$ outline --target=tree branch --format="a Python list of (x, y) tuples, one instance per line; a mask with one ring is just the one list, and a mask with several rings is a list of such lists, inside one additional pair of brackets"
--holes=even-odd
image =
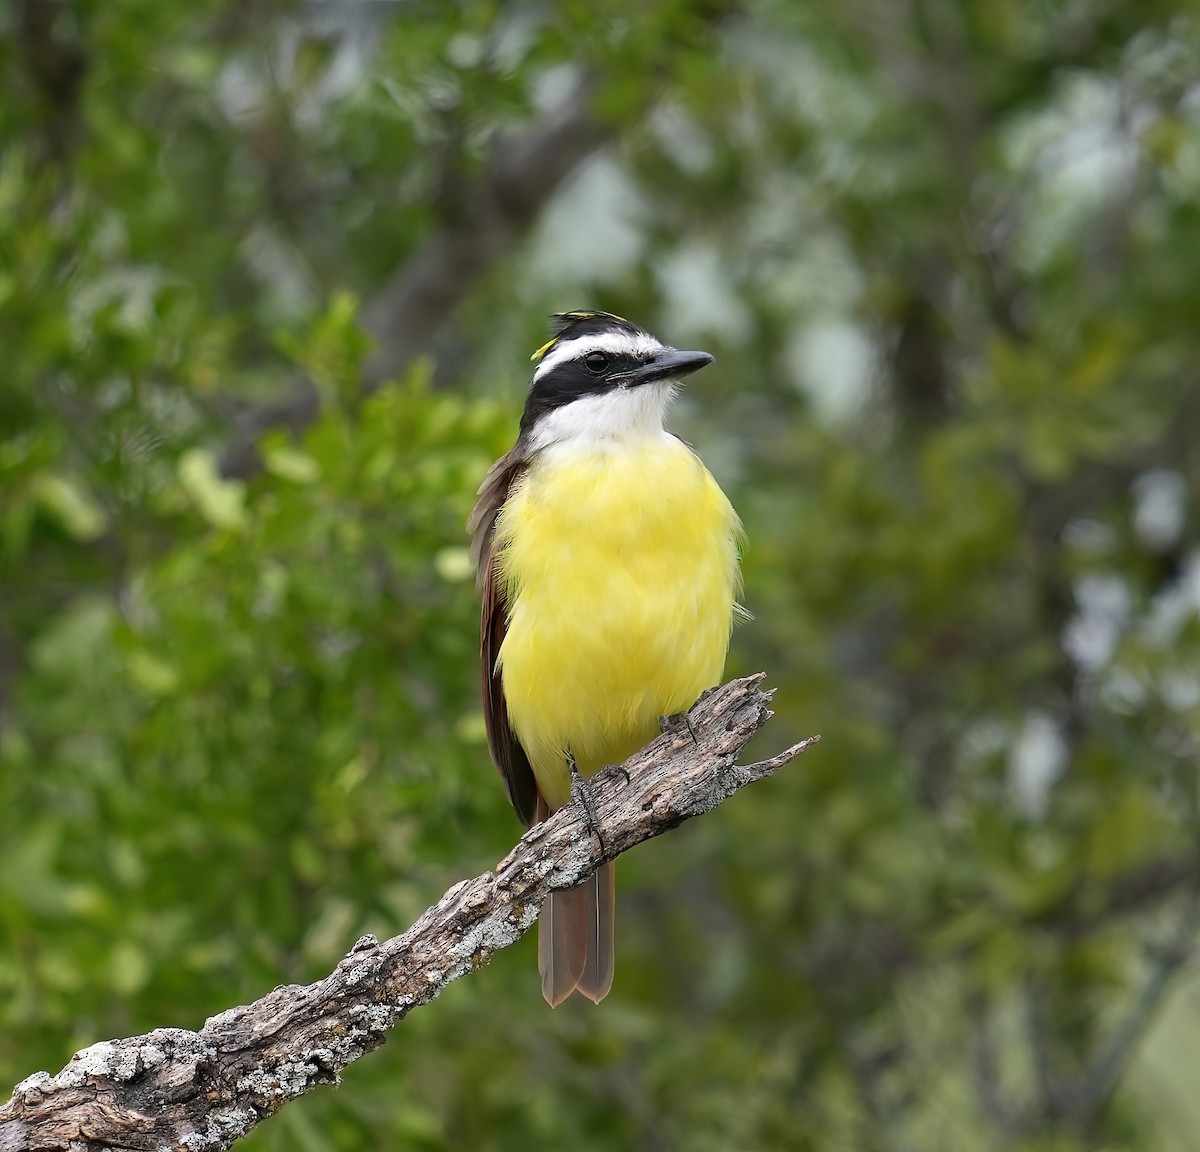
[[(593, 82), (585, 79), (562, 105), (520, 137), (495, 141), (491, 162), (475, 183), (463, 189), (455, 210), (365, 306), (361, 322), (374, 344), (374, 351), (364, 368), (362, 391), (369, 394), (389, 379), (400, 377), (416, 357), (429, 349), (444, 323), (497, 259), (523, 235), (566, 177), (613, 134), (590, 110)], [(244, 410), (236, 419), (234, 432), (220, 459), (224, 475), (245, 477), (259, 470), (257, 440), (270, 427), (283, 426), (299, 432), (318, 416), (319, 396), (313, 381), (300, 377), (281, 398)]]
[(592, 779), (590, 795), (594, 828), (574, 803), (528, 831), (495, 871), (456, 884), (404, 934), (381, 943), (371, 936), (362, 938), (331, 974), (314, 984), (282, 986), (249, 1006), (235, 1007), (208, 1020), (199, 1032), (166, 1027), (138, 1037), (102, 1042), (78, 1052), (55, 1078), (41, 1071), (23, 1080), (0, 1111), (0, 1152), (172, 1149), (202, 1152), (226, 1148), (288, 1102), (318, 1085), (336, 1083), (343, 1068), (383, 1042), (386, 1032), (413, 1008), (429, 1003), (451, 982), (487, 964), (494, 953), (516, 942), (533, 923), (549, 892), (578, 885), (603, 862), (716, 806), (746, 785), (769, 776), (819, 739), (814, 736), (761, 763), (739, 767), (734, 760), (771, 715), (759, 674), (731, 682), (705, 695), (690, 712), (690, 726), (676, 725), (617, 769), (609, 768)]
[(80, 97), (89, 62), (86, 53), (69, 28), (70, 5), (61, 0), (20, 0), (14, 22), (17, 41), (15, 59), (23, 68), (37, 96), (42, 116), (43, 143), (46, 158), (61, 163), (67, 161), (78, 136), (81, 120)]
[(1197, 928), (1200, 924), (1200, 907), (1190, 900), (1171, 939), (1151, 949), (1149, 970), (1140, 992), (1067, 1099), (1067, 1112), (1079, 1121), (1090, 1122), (1116, 1089), (1121, 1077), (1176, 975), (1194, 957)]

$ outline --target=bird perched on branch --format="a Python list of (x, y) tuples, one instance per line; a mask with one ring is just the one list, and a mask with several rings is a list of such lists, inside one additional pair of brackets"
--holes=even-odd
[[(554, 316), (554, 336), (532, 358), (536, 364), (515, 446), (490, 469), (469, 522), (483, 600), (481, 640), (484, 706), (491, 754), (519, 817), (527, 827), (586, 792), (582, 781), (609, 764), (620, 763), (658, 734), (661, 719), (687, 710), (704, 690), (720, 682), (736, 606), (741, 525), (728, 500), (692, 448), (664, 428), (664, 417), (685, 376), (713, 362), (709, 353), (676, 350), (620, 316), (579, 310)], [(578, 888), (552, 893), (539, 918), (539, 959), (543, 996), (554, 1007), (576, 990), (597, 1003), (610, 991), (614, 968), (614, 875), (611, 861)]]

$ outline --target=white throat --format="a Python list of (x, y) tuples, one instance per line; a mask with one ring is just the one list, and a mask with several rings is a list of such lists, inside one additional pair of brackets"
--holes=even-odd
[(677, 391), (675, 382), (668, 379), (627, 388), (619, 387), (603, 393), (583, 396), (549, 412), (539, 419), (532, 430), (531, 448), (536, 451), (555, 446), (570, 450), (590, 450), (624, 446), (663, 436), (665, 414)]

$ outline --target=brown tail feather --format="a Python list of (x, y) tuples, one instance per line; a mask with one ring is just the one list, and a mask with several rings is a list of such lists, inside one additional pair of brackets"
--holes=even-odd
[(615, 868), (611, 862), (602, 865), (592, 880), (581, 887), (588, 894), (587, 953), (586, 963), (577, 983), (577, 991), (595, 1003), (599, 1003), (609, 992), (613, 981), (615, 961)]
[(543, 996), (553, 1008), (576, 990), (597, 1004), (611, 989), (614, 969), (615, 875), (613, 864), (602, 865), (595, 876), (574, 889), (552, 893), (543, 908), (539, 922), (539, 964)]
[(543, 996), (551, 1007), (556, 1007), (574, 991), (587, 961), (588, 924), (590, 905), (586, 885), (572, 889), (553, 892), (543, 906), (539, 919), (538, 954)]

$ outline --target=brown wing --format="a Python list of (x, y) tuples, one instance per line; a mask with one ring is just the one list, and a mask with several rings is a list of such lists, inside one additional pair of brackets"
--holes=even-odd
[(518, 440), (517, 445), (491, 468), (479, 490), (479, 499), (468, 520), (468, 528), (472, 533), (471, 554), (477, 566), (477, 581), (482, 594), (481, 637), (482, 692), (488, 743), (493, 763), (504, 779), (511, 803), (524, 825), (529, 826), (535, 821), (538, 797), (535, 779), (527, 756), (510, 725), (501, 676), (496, 672), (495, 663), (506, 633), (508, 609), (495, 569), (495, 522), (512, 486), (527, 465), (525, 446)]

